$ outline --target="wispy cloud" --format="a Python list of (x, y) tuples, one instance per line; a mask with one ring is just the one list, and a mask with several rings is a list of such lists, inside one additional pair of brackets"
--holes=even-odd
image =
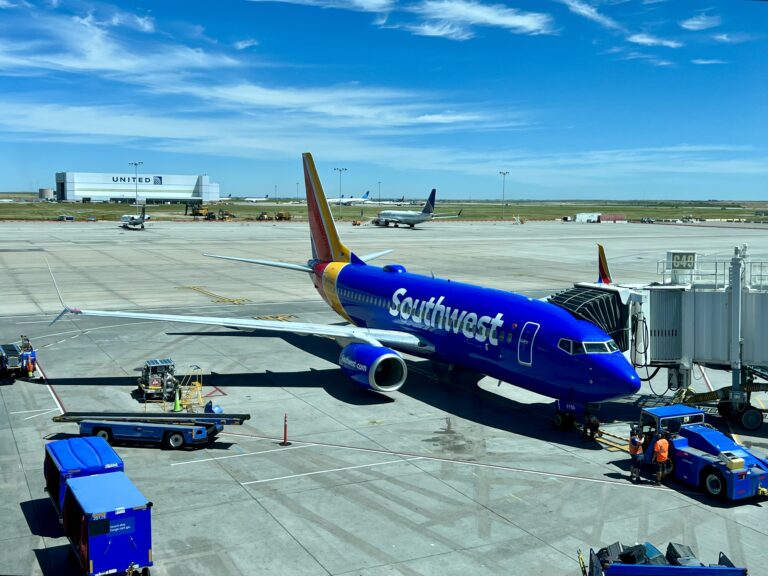
[(601, 13), (593, 6), (581, 0), (561, 0), (569, 9), (572, 12), (578, 15), (595, 22), (609, 29), (624, 30), (623, 26), (613, 19)]
[(700, 31), (709, 29), (720, 25), (721, 21), (720, 17), (706, 14), (700, 14), (680, 22), (679, 25), (686, 30), (695, 31)]
[(667, 40), (645, 33), (637, 33), (626, 37), (629, 42), (646, 46), (661, 46), (671, 48), (679, 48), (683, 46), (683, 44), (677, 41)]
[(394, 0), (248, 0), (251, 2), (278, 2), (324, 8), (340, 9), (363, 12), (388, 12), (396, 6)]
[[(97, 73), (126, 79), (126, 73), (141, 71), (145, 73), (161, 72), (176, 73), (184, 70), (234, 67), (240, 65), (236, 60), (225, 54), (212, 53), (178, 44), (168, 44), (148, 42), (138, 45), (122, 41), (112, 34), (112, 28), (119, 28), (112, 18), (105, 20), (90, 15), (83, 17), (67, 17), (38, 14), (26, 24), (35, 39), (27, 42), (12, 42), (0, 43), (0, 69), (13, 72), (18, 70), (30, 73), (46, 70), (57, 72), (80, 73)], [(139, 21), (132, 20), (138, 26)]]
[(728, 63), (722, 60), (714, 59), (694, 59), (690, 62), (697, 65), (720, 65)]
[(733, 34), (725, 33), (713, 35), (714, 40), (719, 42), (732, 44), (741, 43), (745, 42), (751, 39), (748, 34), (740, 33)]
[(258, 46), (259, 42), (254, 39), (245, 39), (234, 43), (234, 47), (238, 50), (244, 50), (251, 47)]
[(470, 26), (481, 26), (502, 28), (516, 34), (526, 34), (531, 35), (552, 33), (552, 19), (548, 14), (531, 12), (523, 12), (497, 4), (484, 4), (471, 0), (426, 0), (421, 3), (407, 10), (427, 20), (421, 26), (422, 30), (433, 31), (446, 30), (452, 39), (467, 39), (460, 36), (471, 37)]
[(471, 39), (475, 36), (472, 31), (465, 27), (448, 22), (439, 22), (435, 23), (423, 23), (414, 25), (402, 26), (416, 35), (434, 37), (442, 37), (454, 40), (462, 41)]

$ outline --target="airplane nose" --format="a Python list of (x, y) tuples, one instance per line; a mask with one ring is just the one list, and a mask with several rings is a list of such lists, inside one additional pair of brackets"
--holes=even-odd
[(641, 383), (640, 378), (637, 373), (628, 361), (624, 357), (620, 357), (616, 363), (609, 367), (608, 375), (609, 379), (613, 382), (615, 389), (619, 392), (618, 396), (625, 396), (634, 394), (639, 391)]

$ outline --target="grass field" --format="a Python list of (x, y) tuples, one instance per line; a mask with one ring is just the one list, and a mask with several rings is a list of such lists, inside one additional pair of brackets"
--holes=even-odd
[[(741, 219), (768, 223), (768, 216), (758, 216), (759, 211), (768, 214), (768, 203), (748, 202), (739, 203), (711, 202), (675, 202), (541, 201), (507, 202), (504, 208), (505, 220), (517, 217), (526, 220), (554, 220), (580, 213), (624, 214), (629, 220), (638, 220), (642, 218), (667, 219), (680, 219), (688, 217), (699, 219)], [(94, 218), (98, 220), (118, 221), (121, 215), (134, 213), (135, 208), (131, 205), (99, 203), (92, 204), (16, 201), (9, 203), (0, 203), (0, 220), (55, 220), (62, 214), (73, 216), (78, 221)], [(255, 220), (260, 213), (290, 212), (292, 219), (306, 219), (306, 205), (286, 202), (249, 204), (242, 202), (221, 203), (209, 207), (218, 214), (219, 208), (234, 213), (238, 220)], [(461, 218), (471, 220), (501, 220), (501, 202), (465, 202), (461, 203), (438, 203), (436, 213), (441, 214), (454, 214), (461, 210)], [(333, 213), (336, 220), (371, 219), (381, 210), (421, 210), (421, 204), (399, 206), (368, 205), (333, 207)], [(185, 206), (181, 204), (168, 205), (149, 205), (147, 211), (153, 220), (192, 220), (191, 216), (185, 215)], [(19, 194), (0, 194), (0, 199), (19, 199)]]

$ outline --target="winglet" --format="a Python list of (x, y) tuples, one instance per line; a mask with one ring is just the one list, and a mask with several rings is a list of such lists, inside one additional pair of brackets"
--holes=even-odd
[(63, 300), (62, 296), (55, 278), (47, 258), (45, 258), (46, 263), (55, 288), (58, 297), (63, 308), (63, 309), (49, 325), (50, 326), (52, 325), (62, 318), (65, 314), (69, 313), (80, 314), (82, 313), (80, 309), (74, 308), (66, 305)]
[(612, 284), (612, 280), (610, 272), (604, 250), (603, 246), (600, 244), (598, 244), (598, 278), (597, 283), (604, 284)]

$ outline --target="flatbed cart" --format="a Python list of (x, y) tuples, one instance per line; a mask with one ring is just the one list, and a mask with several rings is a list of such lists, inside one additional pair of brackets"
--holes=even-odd
[(745, 567), (736, 567), (723, 552), (719, 552), (718, 565), (705, 565), (695, 555), (688, 545), (670, 542), (664, 554), (650, 542), (628, 546), (617, 542), (597, 551), (590, 549), (588, 566), (579, 549), (578, 556), (582, 576), (747, 576), (748, 572)]
[(188, 445), (201, 445), (213, 439), (222, 430), (224, 425), (241, 425), (250, 418), (250, 414), (225, 414), (220, 407), (208, 402), (203, 413), (89, 412), (68, 412), (51, 418), (55, 422), (74, 422), (79, 424), (81, 435), (98, 435), (108, 442), (121, 441), (125, 442), (162, 444), (170, 449), (178, 449)]

